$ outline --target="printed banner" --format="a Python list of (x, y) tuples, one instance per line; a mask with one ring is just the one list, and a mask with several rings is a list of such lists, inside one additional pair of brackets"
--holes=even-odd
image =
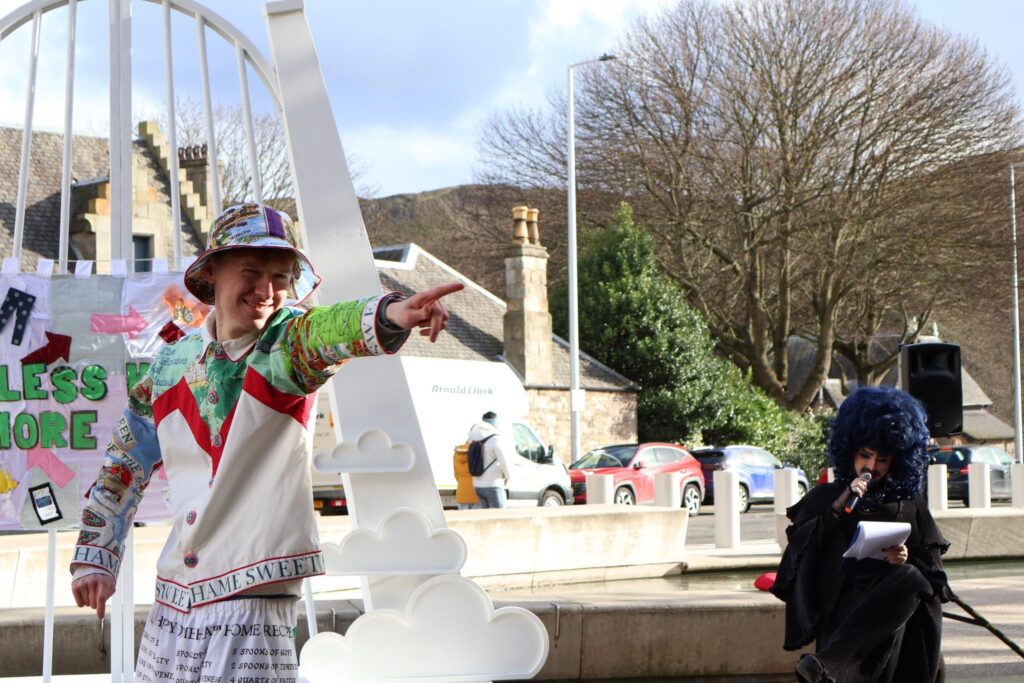
[[(88, 492), (97, 478), (112, 430), (125, 407), (128, 389), (143, 377), (161, 345), (201, 326), (210, 308), (194, 299), (183, 287), (180, 273), (139, 273), (125, 277), (97, 276), (82, 280), (68, 276), (43, 277), (32, 275), (0, 277), (0, 530), (76, 527)], [(169, 520), (166, 480), (161, 469), (153, 478), (136, 515), (136, 521), (151, 522)]]

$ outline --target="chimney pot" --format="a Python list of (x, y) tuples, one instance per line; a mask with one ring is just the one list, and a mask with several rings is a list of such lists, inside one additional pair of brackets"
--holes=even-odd
[(524, 244), (529, 243), (528, 234), (527, 219), (528, 207), (525, 206), (513, 207), (513, 243)]
[(538, 221), (539, 210), (535, 208), (530, 208), (527, 212), (527, 221), (529, 240), (531, 244), (540, 245)]

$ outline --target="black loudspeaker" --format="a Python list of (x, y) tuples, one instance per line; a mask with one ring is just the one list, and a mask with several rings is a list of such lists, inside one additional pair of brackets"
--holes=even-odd
[(954, 344), (940, 343), (918, 343), (903, 346), (900, 350), (900, 381), (902, 389), (923, 403), (927, 413), (929, 431), (933, 437), (948, 436), (961, 433), (963, 429), (962, 385), (960, 347)]

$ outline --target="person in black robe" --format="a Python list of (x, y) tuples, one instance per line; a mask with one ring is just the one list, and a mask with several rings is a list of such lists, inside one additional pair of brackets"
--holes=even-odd
[[(922, 404), (903, 392), (886, 388), (861, 388), (844, 401), (832, 428), (828, 452), (837, 480), (817, 486), (786, 512), (792, 524), (787, 529), (788, 545), (780, 564), (772, 593), (786, 603), (785, 650), (797, 650), (816, 640), (816, 653), (802, 656), (795, 672), (802, 682), (860, 683), (864, 682), (933, 683), (938, 677), (941, 637), (941, 603), (949, 600), (950, 592), (940, 556), (949, 548), (933, 519), (921, 491), (928, 460), (925, 451), (929, 438)], [(906, 543), (887, 549), (887, 559), (843, 559), (861, 520), (905, 522), (912, 526)], [(855, 495), (861, 497), (852, 512), (846, 512)]]

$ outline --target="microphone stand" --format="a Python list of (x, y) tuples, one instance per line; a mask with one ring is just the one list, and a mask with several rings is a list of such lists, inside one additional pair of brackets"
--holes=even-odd
[(950, 593), (951, 600), (971, 616), (965, 617), (961, 615), (950, 613), (943, 611), (942, 616), (956, 621), (984, 627), (1010, 648), (1014, 652), (1024, 659), (1024, 650), (993, 625), (970, 606), (962, 600), (956, 594)]

